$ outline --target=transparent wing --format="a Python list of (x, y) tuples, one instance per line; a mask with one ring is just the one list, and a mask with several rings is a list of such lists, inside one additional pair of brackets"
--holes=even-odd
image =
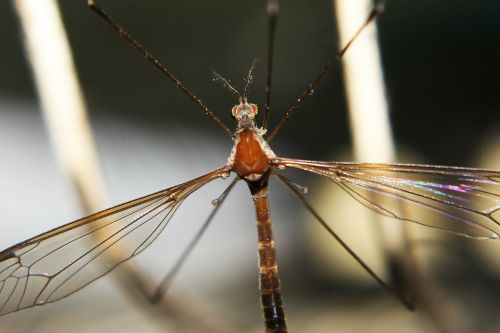
[(67, 224), (20, 243), (0, 252), (0, 316), (22, 309), (55, 301), (70, 295), (111, 270), (119, 264), (141, 252), (153, 242), (169, 221), (180, 204), (193, 192), (207, 183), (219, 177), (225, 177), (228, 170), (224, 167), (184, 183), (120, 205), (108, 209)]
[(272, 161), (279, 168), (292, 167), (312, 172), (329, 178), (362, 204), (384, 215), (425, 225), (468, 237), (481, 238), (500, 238), (500, 171), (466, 168), (402, 164), (384, 164), (321, 162), (278, 158)]

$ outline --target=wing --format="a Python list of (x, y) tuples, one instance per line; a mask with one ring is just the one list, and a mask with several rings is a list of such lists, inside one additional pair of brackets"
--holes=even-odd
[(0, 252), (0, 315), (58, 300), (75, 292), (110, 271), (119, 264), (141, 252), (153, 242), (169, 221), (181, 203), (192, 193), (202, 186), (219, 177), (226, 177), (228, 171), (226, 166), (187, 182), (105, 210), (67, 224), (20, 243)]
[(444, 230), (467, 237), (482, 238), (500, 238), (500, 171), (466, 168), (403, 164), (379, 164), (308, 161), (282, 158), (277, 158), (271, 162), (278, 168), (290, 167), (312, 172), (329, 178), (359, 202), (377, 212), (387, 216), (409, 221)]

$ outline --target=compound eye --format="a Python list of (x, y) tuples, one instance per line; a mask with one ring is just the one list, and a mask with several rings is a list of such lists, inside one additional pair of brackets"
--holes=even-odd
[(237, 107), (239, 106), (234, 106), (232, 109), (231, 114), (232, 112), (232, 117), (235, 118), (236, 118), (237, 112)]
[(251, 107), (255, 116), (258, 114), (258, 108), (256, 104), (250, 104)]

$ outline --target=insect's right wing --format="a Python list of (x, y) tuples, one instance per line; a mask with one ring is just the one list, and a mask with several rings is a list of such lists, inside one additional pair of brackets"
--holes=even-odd
[(367, 207), (386, 216), (413, 222), (468, 237), (496, 239), (500, 238), (500, 171), (467, 168), (406, 164), (383, 164), (309, 161), (284, 158), (275, 158), (272, 163), (278, 168), (292, 167), (322, 175), (333, 181), (355, 199)]
[(56, 301), (73, 293), (105, 274), (124, 261), (138, 254), (153, 242), (169, 221), (181, 203), (192, 193), (209, 182), (220, 177), (225, 177), (228, 173), (227, 167), (223, 167), (184, 183), (108, 209), (59, 227), (20, 243), (0, 252), (0, 315), (30, 307)]

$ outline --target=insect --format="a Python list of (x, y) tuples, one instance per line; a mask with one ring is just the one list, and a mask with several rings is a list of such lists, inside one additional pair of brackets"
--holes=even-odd
[[(278, 133), (281, 123), (267, 135), (254, 123), (259, 108), (250, 102), (244, 91), (239, 97), (238, 103), (231, 111), (238, 124), (235, 133), (221, 125), (225, 132), (234, 137), (234, 145), (226, 165), (211, 172), (182, 184), (129, 202), (76, 221), (33, 238), (7, 249), (0, 254), (0, 270), (2, 278), (0, 298), (1, 314), (57, 300), (70, 294), (106, 273), (122, 261), (142, 251), (152, 242), (166, 225), (179, 205), (192, 193), (210, 181), (227, 177), (230, 172), (234, 172), (248, 184), (255, 203), (259, 233), (260, 276), (262, 299), (267, 329), (284, 332), (286, 327), (281, 300), (278, 274), (271, 229), (267, 195), (267, 181), (270, 176), (276, 176), (301, 198), (300, 193), (280, 172), (283, 168), (294, 168), (312, 172), (330, 179), (356, 199), (370, 208), (385, 215), (424, 224), (466, 236), (481, 238), (498, 238), (498, 219), (495, 214), (499, 206), (499, 172), (477, 169), (408, 165), (390, 165), (307, 161), (276, 157), (268, 143)], [(88, 263), (94, 263), (120, 239), (131, 239), (130, 252), (121, 254), (120, 260), (102, 266), (100, 270), (91, 270)], [(112, 235), (101, 242), (91, 244), (87, 251), (78, 253), (73, 260), (58, 263), (58, 254), (67, 252), (74, 245), (83, 246), (97, 230)], [(429, 219), (422, 215), (430, 210), (437, 218)], [(413, 209), (400, 209), (399, 202), (404, 202)], [(93, 8), (106, 19), (112, 20), (97, 7)], [(367, 23), (379, 13), (375, 9)], [(201, 102), (197, 102), (203, 111), (207, 111)], [(212, 119), (220, 124), (215, 115), (211, 114)], [(145, 237), (132, 237), (139, 233)]]

